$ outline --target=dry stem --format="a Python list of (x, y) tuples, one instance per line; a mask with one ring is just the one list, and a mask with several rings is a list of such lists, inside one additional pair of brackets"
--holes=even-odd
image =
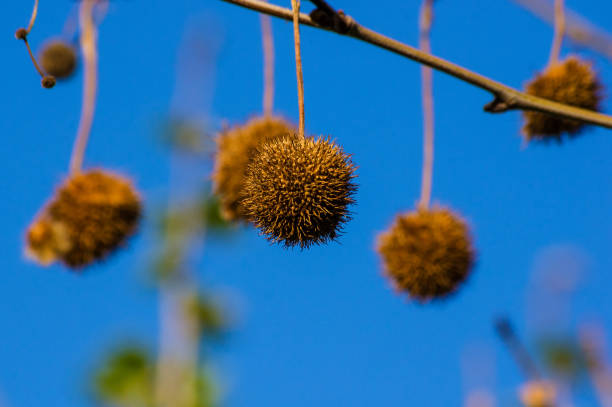
[(262, 35), (262, 40), (264, 59), (264, 82), (263, 107), (264, 115), (269, 116), (273, 113), (274, 91), (274, 43), (272, 34), (271, 21), (270, 17), (262, 13), (260, 16)]
[(552, 65), (558, 62), (560, 54), (562, 44), (565, 31), (565, 21), (564, 4), (564, 0), (555, 0), (554, 27), (554, 32), (553, 41), (551, 47), (549, 61), (549, 65)]
[(299, 115), (299, 133), (300, 137), (304, 137), (305, 133), (305, 123), (304, 100), (303, 77), (301, 56), (299, 24), (300, 16), (300, 0), (291, 0), (292, 8), (292, 16), (294, 31), (295, 58), (296, 60), (296, 70), (298, 93)]
[(80, 6), (79, 19), (81, 30), (80, 39), (81, 49), (84, 61), (84, 77), (83, 96), (80, 121), (70, 163), (70, 172), (74, 174), (80, 172), (82, 165), (85, 151), (93, 121), (97, 88), (97, 30), (93, 18), (93, 9), (97, 0), (83, 0)]
[[(423, 133), (423, 159), (421, 193), (419, 207), (423, 209), (427, 209), (430, 203), (431, 197), (433, 174), (434, 146), (434, 116), (432, 74), (432, 69), (424, 65), (421, 66), (422, 84)], [(433, 0), (424, 0), (421, 11), (420, 20), (420, 28), (419, 45), (421, 50), (427, 53), (431, 53), (430, 34), (433, 17)]]
[[(565, 31), (564, 35), (575, 43), (592, 50), (612, 60), (612, 35), (592, 24), (583, 17), (565, 7), (564, 12), (566, 23)], [(548, 23), (554, 24), (554, 14), (553, 5), (547, 0), (511, 0), (513, 1)]]
[[(429, 54), (380, 34), (358, 24), (351, 18), (343, 14), (338, 15), (346, 25), (345, 29), (336, 25), (321, 25), (305, 14), (299, 14), (299, 23), (355, 38), (408, 58), (450, 75), (489, 92), (494, 96), (494, 100), (485, 106), (485, 111), (495, 113), (503, 112), (513, 109), (532, 110), (550, 114), (558, 117), (572, 119), (612, 129), (612, 116), (570, 106), (529, 95), (438, 57)], [(222, 0), (227, 2), (287, 20), (292, 20), (294, 13), (289, 9), (267, 3), (260, 0)]]

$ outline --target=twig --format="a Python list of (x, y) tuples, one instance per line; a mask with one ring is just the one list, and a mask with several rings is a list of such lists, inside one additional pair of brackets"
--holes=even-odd
[(562, 44), (565, 30), (565, 21), (564, 4), (564, 0), (555, 0), (554, 7), (555, 7), (554, 16), (554, 35), (550, 53), (549, 61), (549, 65), (555, 64), (558, 62)]
[(29, 34), (31, 31), (33, 27), (37, 17), (39, 0), (35, 0), (35, 1), (34, 5), (29, 24), (26, 30), (27, 33)]
[[(601, 54), (609, 59), (612, 59), (612, 35), (592, 24), (583, 17), (565, 7), (566, 25), (565, 36), (574, 42)], [(511, 0), (528, 10), (543, 20), (554, 25), (554, 13), (553, 6), (549, 0)]]
[(293, 12), (294, 42), (295, 48), (296, 70), (298, 93), (299, 115), (299, 133), (300, 137), (304, 137), (305, 133), (305, 123), (304, 100), (303, 77), (301, 56), (299, 23), (300, 13), (299, 11), (300, 7), (300, 0), (291, 0)]
[[(321, 18), (316, 20), (305, 14), (300, 14), (299, 19), (300, 23), (306, 25), (334, 32), (361, 40), (434, 68), (487, 91), (493, 94), (494, 100), (486, 105), (484, 110), (493, 113), (503, 112), (513, 109), (532, 110), (550, 114), (558, 117), (572, 119), (612, 129), (612, 116), (570, 106), (526, 94), (438, 57), (426, 53), (373, 31), (356, 23), (352, 18), (343, 14), (339, 14), (344, 20), (348, 27), (345, 33), (336, 27), (328, 25), (321, 25)], [(270, 4), (260, 0), (222, 0), (227, 2), (290, 21), (294, 18), (292, 10)]]
[(97, 88), (97, 30), (93, 18), (93, 9), (97, 0), (82, 0), (80, 7), (79, 18), (81, 29), (80, 43), (84, 61), (84, 77), (83, 96), (80, 121), (75, 142), (73, 148), (70, 166), (70, 172), (74, 174), (80, 172), (82, 165), (85, 151), (93, 121)]
[(272, 114), (273, 110), (274, 96), (274, 45), (270, 17), (261, 13), (260, 18), (262, 34), (262, 40), (264, 59), (264, 82), (263, 107), (264, 115), (268, 116)]
[[(433, 98), (432, 69), (424, 65), (421, 66), (422, 86), (423, 131), (423, 159), (421, 193), (419, 207), (423, 209), (428, 209), (431, 197), (433, 174), (434, 146), (434, 113)], [(420, 17), (420, 24), (419, 46), (422, 51), (427, 53), (431, 53), (430, 35), (431, 27), (433, 20), (433, 0), (423, 0)]]
[(495, 328), (498, 334), (507, 347), (517, 363), (524, 373), (527, 378), (531, 380), (537, 380), (541, 378), (541, 375), (535, 363), (532, 359), (524, 346), (517, 336), (510, 322), (507, 318), (504, 317), (496, 319), (495, 323)]

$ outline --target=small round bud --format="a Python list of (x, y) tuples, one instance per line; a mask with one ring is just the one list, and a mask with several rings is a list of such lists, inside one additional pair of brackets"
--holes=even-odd
[(214, 169), (212, 177), (214, 191), (220, 198), (222, 216), (227, 220), (247, 220), (240, 203), (240, 199), (243, 187), (246, 170), (249, 162), (259, 146), (263, 143), (296, 132), (286, 120), (276, 117), (255, 117), (243, 125), (233, 127), (221, 132), (217, 138), (217, 149)]
[(77, 62), (76, 52), (74, 47), (62, 40), (51, 40), (44, 44), (39, 54), (40, 62), (43, 69), (46, 73), (53, 76), (58, 79), (65, 79), (72, 75), (75, 69)]
[(355, 167), (346, 153), (336, 143), (324, 138), (305, 138), (292, 134), (269, 141), (259, 147), (257, 152), (248, 165), (244, 185), (242, 205), (248, 217), (270, 241), (282, 243), (286, 247), (299, 246), (303, 248), (316, 244), (325, 243), (336, 238), (340, 232), (343, 224), (349, 220), (348, 206), (354, 202), (352, 197), (358, 187), (353, 183)]
[(49, 89), (54, 87), (56, 83), (56, 81), (54, 77), (50, 75), (46, 75), (42, 78), (41, 83), (43, 88)]
[(27, 38), (28, 33), (26, 29), (24, 28), (20, 28), (16, 30), (15, 34), (15, 38), (21, 40), (26, 40)]
[(391, 280), (397, 290), (405, 292), (411, 297), (422, 302), (448, 295), (454, 292), (470, 273), (474, 262), (474, 254), (467, 226), (462, 219), (449, 210), (440, 208), (429, 210), (419, 210), (397, 216), (391, 228), (378, 237), (377, 250), (382, 258), (385, 273)]
[[(582, 61), (577, 57), (571, 56), (563, 61), (553, 64), (537, 76), (526, 85), (526, 92), (531, 95), (590, 110), (599, 111), (602, 98), (602, 86), (593, 69), (589, 63)], [(532, 140), (545, 141), (554, 140), (561, 141), (564, 133), (571, 137), (575, 136), (585, 127), (584, 123), (575, 120), (559, 118), (545, 113), (534, 111), (524, 111), (523, 115), (525, 123), (522, 130), (525, 137), (528, 141)]]

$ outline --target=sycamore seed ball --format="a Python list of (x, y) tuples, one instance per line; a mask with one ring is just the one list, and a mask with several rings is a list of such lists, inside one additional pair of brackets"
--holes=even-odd
[(272, 116), (255, 117), (243, 125), (235, 126), (220, 133), (217, 139), (217, 150), (214, 170), (212, 178), (214, 191), (220, 198), (222, 214), (226, 220), (247, 220), (241, 207), (240, 200), (242, 192), (247, 165), (259, 146), (263, 143), (289, 134), (293, 134), (295, 130), (288, 122), (281, 118)]
[(325, 243), (336, 238), (341, 231), (343, 224), (349, 220), (348, 206), (354, 202), (353, 197), (357, 187), (353, 182), (355, 167), (350, 158), (339, 145), (325, 138), (304, 138), (294, 134), (272, 140), (260, 146), (256, 154), (249, 163), (244, 184), (242, 204), (250, 220), (271, 241), (280, 243), (287, 247), (299, 246), (305, 248), (315, 244)]
[(103, 170), (92, 170), (69, 177), (60, 187), (41, 215), (28, 230), (26, 252), (44, 265), (57, 260), (74, 269), (80, 269), (96, 261), (102, 260), (119, 248), (135, 232), (141, 213), (141, 205), (139, 196), (127, 179)]
[(53, 76), (57, 79), (65, 79), (72, 75), (75, 69), (77, 62), (77, 56), (74, 47), (62, 40), (51, 40), (44, 45), (40, 53), (40, 62), (43, 69), (48, 74)]
[[(570, 56), (565, 60), (552, 65), (538, 75), (526, 85), (526, 92), (531, 95), (590, 110), (597, 111), (601, 109), (602, 91), (602, 86), (591, 65), (574, 56)], [(585, 127), (584, 123), (568, 119), (563, 119), (544, 113), (533, 111), (523, 111), (524, 120), (523, 133), (528, 141), (532, 140), (545, 141), (554, 140), (561, 141), (563, 135), (575, 136)]]
[(436, 208), (427, 210), (420, 209), (410, 213), (398, 215), (389, 229), (378, 237), (377, 249), (382, 259), (384, 271), (396, 289), (419, 301), (424, 302), (453, 293), (468, 276), (473, 266), (475, 257), (467, 225), (462, 219), (448, 209)]

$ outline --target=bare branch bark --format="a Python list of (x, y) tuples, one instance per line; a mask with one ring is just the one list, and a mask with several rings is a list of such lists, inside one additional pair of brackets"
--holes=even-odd
[[(378, 33), (359, 24), (349, 16), (338, 13), (348, 28), (344, 30), (336, 24), (320, 24), (324, 20), (317, 17), (316, 21), (308, 15), (300, 14), (298, 21), (302, 24), (352, 37), (392, 52), (446, 73), (463, 81), (490, 92), (494, 97), (493, 101), (484, 106), (484, 110), (493, 113), (503, 112), (514, 109), (532, 110), (550, 114), (562, 118), (572, 119), (612, 129), (612, 116), (570, 106), (529, 95), (443, 59), (427, 53)], [(260, 0), (222, 0), (229, 3), (290, 21), (293, 19), (292, 10), (282, 7), (270, 4)]]

